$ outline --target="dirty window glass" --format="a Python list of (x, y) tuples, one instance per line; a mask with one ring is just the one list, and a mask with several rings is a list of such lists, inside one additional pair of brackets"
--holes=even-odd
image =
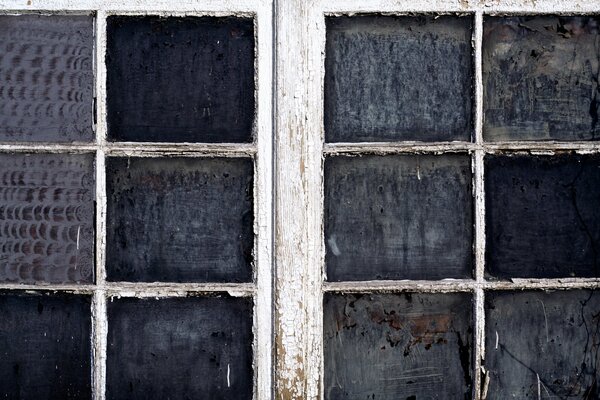
[(483, 59), (484, 101), (484, 135), (486, 140), (494, 141), (505, 140), (596, 140), (599, 134), (598, 111), (600, 104), (598, 94), (600, 20), (597, 16), (542, 16), (490, 17), (484, 18)]
[(107, 20), (107, 89), (108, 135), (110, 140), (145, 142), (251, 142), (254, 119), (254, 31), (253, 20), (248, 18), (125, 16), (110, 16)]
[(351, 17), (331, 17), (326, 20), (327, 32), (325, 70), (325, 136), (327, 142), (363, 142), (408, 140), (429, 141), (470, 140), (472, 129), (472, 51), (471, 47), (472, 19), (468, 17), (448, 16), (387, 16), (368, 15)]

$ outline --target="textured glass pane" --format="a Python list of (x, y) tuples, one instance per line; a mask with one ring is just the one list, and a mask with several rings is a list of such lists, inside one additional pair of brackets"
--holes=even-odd
[(372, 156), (358, 157), (330, 157), (325, 160), (325, 229), (327, 276), (330, 281), (389, 279), (422, 279), (467, 278), (471, 276), (472, 264), (472, 227), (473, 223), (470, 161), (468, 155), (452, 155), (434, 156), (428, 155)]
[(58, 142), (91, 141), (94, 136), (93, 124), (94, 110), (94, 44), (93, 21), (92, 16), (56, 15), (49, 16), (35, 15), (0, 15), (0, 141), (37, 141)]
[(10, 294), (5, 292), (0, 294), (0, 392), (2, 399), (20, 399), (75, 400), (91, 399), (91, 328), (90, 297), (62, 294)]
[(485, 159), (486, 225), (486, 265), (488, 274), (495, 277), (506, 278), (514, 277), (551, 278), (578, 276), (600, 276), (600, 267), (597, 253), (600, 243), (600, 156), (558, 155), (554, 156), (490, 156)]
[(95, 201), (94, 168), (94, 155), (88, 154), (0, 154), (0, 281), (15, 283), (71, 283), (76, 282), (89, 283), (93, 281), (94, 263), (94, 207)]
[(600, 399), (598, 383), (600, 376), (598, 346), (600, 342), (600, 293), (584, 290), (544, 292), (501, 292), (488, 294), (486, 301), (486, 346), (485, 367), (489, 374), (488, 400), (519, 399)]
[(135, 400), (194, 399), (252, 399), (253, 387), (252, 358), (252, 301), (245, 298), (172, 298), (168, 299), (122, 299), (114, 300), (108, 304), (108, 318), (107, 399)]
[(416, 294), (406, 293), (397, 295), (326, 295), (324, 307), (324, 369), (325, 399), (470, 399), (473, 373), (471, 363), (472, 333), (471, 300), (469, 294)]
[(333, 17), (326, 19), (327, 31), (325, 69), (325, 134), (327, 142), (395, 141), (406, 140), (430, 141), (453, 140), (470, 140), (472, 128), (472, 50), (471, 45), (472, 17), (442, 16), (399, 17), (393, 16), (359, 16), (355, 17)]
[(598, 115), (600, 104), (598, 83), (600, 48), (598, 44), (600, 18), (587, 16), (570, 17), (560, 16), (530, 16), (526, 17), (485, 17), (484, 22), (483, 57), (484, 99), (485, 122), (484, 127), (484, 137), (488, 140), (593, 140), (599, 137)]
[(107, 50), (108, 134), (110, 140), (176, 142), (251, 142), (254, 117), (254, 35), (253, 20), (244, 18), (180, 17), (130, 16), (112, 16), (107, 19)]
[(109, 280), (141, 281), (207, 282), (250, 281), (252, 276), (253, 244), (253, 163), (250, 158), (110, 158), (107, 162), (108, 221), (107, 226), (107, 271)]

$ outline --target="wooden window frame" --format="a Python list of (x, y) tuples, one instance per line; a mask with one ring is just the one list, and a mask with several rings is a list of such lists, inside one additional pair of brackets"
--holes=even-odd
[[(10, 0), (0, 3), (0, 13), (6, 15), (33, 14), (47, 14), (94, 15), (94, 88), (96, 121), (94, 142), (61, 144), (45, 143), (0, 143), (0, 153), (95, 153), (96, 205), (95, 284), (0, 284), (0, 289), (15, 291), (49, 291), (57, 293), (74, 293), (92, 296), (92, 388), (94, 400), (104, 400), (106, 392), (107, 316), (107, 302), (119, 297), (152, 298), (185, 297), (189, 295), (222, 294), (252, 298), (254, 302), (253, 321), (253, 346), (254, 400), (272, 399), (272, 277), (272, 200), (273, 196), (272, 173), (273, 152), (272, 147), (272, 3), (265, 0), (236, 0), (185, 2), (176, 3), (146, 0), (134, 1), (52, 0), (40, 2)], [(248, 17), (254, 19), (255, 35), (255, 90), (256, 108), (252, 143), (235, 144), (231, 143), (207, 144), (195, 143), (107, 142), (106, 89), (106, 66), (105, 61), (107, 37), (106, 20), (110, 15), (122, 15)], [(105, 159), (113, 156), (158, 157), (248, 157), (254, 160), (254, 246), (253, 281), (249, 283), (172, 283), (110, 282), (106, 281), (106, 212), (107, 204)]]
[[(276, 133), (276, 177), (275, 256), (276, 268), (275, 293), (276, 399), (324, 399), (323, 370), (323, 294), (328, 293), (397, 293), (405, 291), (437, 293), (446, 292), (467, 292), (473, 294), (474, 332), (473, 357), (473, 399), (485, 399), (489, 379), (483, 366), (485, 354), (485, 319), (484, 300), (485, 290), (568, 289), (600, 287), (600, 278), (516, 279), (509, 281), (491, 281), (484, 278), (485, 250), (485, 205), (483, 163), (484, 155), (506, 152), (526, 152), (530, 154), (553, 154), (558, 151), (568, 150), (583, 154), (600, 153), (600, 145), (596, 142), (519, 141), (483, 143), (483, 128), (482, 36), (484, 15), (560, 15), (599, 14), (600, 1), (538, 0), (399, 0), (288, 0), (276, 2), (277, 43), (275, 63)], [(474, 20), (472, 42), (474, 58), (474, 140), (470, 142), (426, 142), (330, 143), (324, 142), (324, 97), (325, 17), (368, 14), (403, 15), (404, 14), (470, 14)], [(345, 282), (326, 282), (325, 245), (323, 218), (323, 160), (325, 156), (349, 154), (438, 154), (455, 152), (469, 153), (471, 157), (475, 215), (474, 232), (474, 279), (453, 279), (434, 281), (414, 281), (400, 280)]]
[[(113, 297), (173, 297), (207, 293), (223, 293), (254, 298), (254, 399), (323, 399), (323, 294), (329, 292), (468, 292), (474, 295), (474, 399), (485, 399), (486, 376), (482, 366), (484, 355), (484, 290), (501, 290), (599, 288), (599, 278), (521, 279), (505, 282), (484, 280), (485, 222), (483, 155), (507, 151), (524, 151), (534, 154), (552, 154), (563, 149), (584, 153), (600, 153), (600, 142), (554, 142), (526, 141), (484, 143), (482, 137), (483, 95), (481, 58), (483, 15), (507, 14), (596, 14), (600, 12), (600, 0), (371, 0), (187, 0), (176, 2), (165, 0), (39, 0), (5, 0), (0, 2), (1, 14), (46, 13), (95, 14), (95, 59), (96, 141), (88, 144), (0, 143), (0, 152), (96, 153), (96, 283), (85, 285), (40, 284), (32, 285), (0, 284), (0, 289), (67, 292), (92, 295), (93, 393), (96, 400), (105, 399), (107, 331), (106, 303)], [(475, 134), (473, 142), (325, 143), (323, 127), (323, 95), (326, 16), (379, 13), (397, 15), (419, 13), (467, 13), (474, 18), (473, 44), (475, 69), (474, 106)], [(472, 160), (475, 210), (474, 279), (430, 281), (395, 281), (325, 282), (323, 222), (323, 159), (325, 155), (373, 153), (388, 154), (458, 152), (470, 153)], [(254, 18), (256, 43), (256, 97), (255, 140), (250, 144), (185, 144), (110, 142), (106, 141), (106, 18), (111, 15), (212, 16), (241, 16)], [(105, 259), (106, 241), (106, 189), (105, 160), (107, 156), (131, 156), (156, 157), (174, 155), (193, 157), (235, 156), (252, 157), (255, 161), (255, 279), (253, 283), (225, 284), (112, 283), (106, 281)]]

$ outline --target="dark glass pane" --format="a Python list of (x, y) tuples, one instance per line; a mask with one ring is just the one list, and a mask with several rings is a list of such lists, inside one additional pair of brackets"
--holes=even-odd
[(406, 293), (398, 295), (326, 295), (324, 307), (324, 366), (325, 399), (470, 399), (473, 373), (471, 363), (472, 332), (471, 299), (469, 294), (415, 294)]
[(93, 123), (94, 85), (94, 43), (93, 20), (91, 16), (43, 15), (25, 15), (13, 16), (5, 15), (0, 18), (0, 141), (36, 141), (59, 142), (92, 141), (94, 137)]
[(598, 345), (600, 341), (600, 293), (584, 290), (551, 292), (501, 292), (488, 294), (486, 301), (486, 346), (485, 367), (489, 372), (489, 387), (487, 400), (519, 399), (600, 399), (600, 389), (597, 383), (600, 379)]
[(491, 276), (503, 278), (517, 277), (526, 278), (554, 278), (574, 276), (600, 276), (598, 253), (600, 242), (600, 156), (558, 155), (554, 156), (490, 156), (485, 159), (486, 225), (486, 259), (487, 271)]
[(186, 17), (122, 16), (112, 16), (107, 18), (107, 90), (108, 134), (110, 140), (176, 142), (251, 142), (254, 117), (254, 35), (253, 20), (244, 18)]
[(253, 387), (252, 358), (252, 301), (245, 298), (172, 298), (168, 299), (122, 299), (114, 300), (108, 304), (107, 399), (135, 400), (192, 399), (252, 399)]
[(54, 283), (93, 282), (94, 258), (94, 217), (95, 213), (94, 156), (90, 154), (0, 154), (0, 161), (0, 281), (15, 283)]
[(325, 68), (325, 134), (327, 142), (395, 141), (406, 140), (431, 141), (470, 140), (472, 128), (472, 50), (471, 45), (472, 17), (442, 16), (399, 17), (370, 15), (354, 17), (331, 17), (326, 20), (327, 30)]
[(0, 296), (0, 391), (2, 399), (46, 399), (51, 400), (80, 399), (91, 399), (91, 322), (90, 301), (88, 297), (71, 295), (19, 294), (3, 292)]
[(473, 223), (470, 161), (468, 155), (448, 155), (438, 156), (426, 155), (372, 156), (358, 157), (330, 157), (325, 160), (325, 228), (327, 274), (329, 281), (389, 279), (422, 279), (467, 278), (471, 276), (472, 266), (472, 227)]
[(598, 119), (600, 103), (598, 83), (600, 49), (598, 45), (600, 17), (587, 17), (530, 16), (526, 17), (485, 17), (484, 22), (483, 58), (484, 100), (484, 138), (491, 141), (508, 140), (592, 140), (599, 138), (600, 130)]
[(250, 281), (252, 276), (253, 228), (253, 161), (249, 158), (108, 158), (107, 163), (107, 269), (108, 279), (112, 281), (145, 281), (201, 282)]

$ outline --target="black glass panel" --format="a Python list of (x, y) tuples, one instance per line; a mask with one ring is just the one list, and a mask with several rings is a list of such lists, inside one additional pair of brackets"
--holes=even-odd
[(3, 399), (21, 399), (76, 400), (91, 399), (91, 314), (89, 297), (63, 294), (9, 294), (5, 292), (0, 294), (0, 394)]
[(114, 300), (108, 304), (107, 399), (135, 400), (192, 399), (252, 399), (253, 388), (252, 359), (252, 303), (250, 299), (240, 298), (171, 298), (167, 299), (122, 299)]
[(490, 156), (485, 159), (486, 227), (486, 265), (488, 274), (495, 277), (506, 278), (514, 277), (551, 278), (578, 276), (588, 277), (600, 275), (597, 253), (600, 245), (600, 156), (556, 155), (552, 156)]
[(358, 157), (330, 157), (325, 160), (325, 229), (327, 273), (329, 281), (389, 279), (433, 279), (470, 277), (472, 269), (472, 198), (470, 161), (468, 155), (452, 155), (434, 156), (428, 155), (372, 156)]
[(253, 20), (244, 18), (191, 17), (112, 16), (107, 18), (107, 89), (108, 135), (110, 140), (172, 142), (250, 142), (252, 138), (252, 127), (254, 119), (254, 35)]
[(145, 281), (204, 282), (249, 281), (252, 277), (253, 243), (253, 161), (249, 158), (108, 158), (107, 163), (107, 192), (108, 196), (107, 219), (107, 269), (108, 279), (114, 281)]
[(0, 281), (15, 283), (69, 283), (78, 282), (89, 283), (93, 281), (94, 265), (95, 188), (94, 179), (94, 155), (88, 154), (0, 154)]

